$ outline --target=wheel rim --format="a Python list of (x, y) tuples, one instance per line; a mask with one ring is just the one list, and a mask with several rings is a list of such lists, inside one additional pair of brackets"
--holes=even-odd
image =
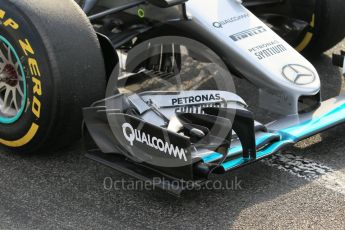
[(26, 83), (25, 76), (22, 64), (17, 53), (14, 48), (7, 39), (0, 35), (0, 123), (6, 124), (10, 124), (16, 122), (21, 116), (24, 110), (26, 99)]

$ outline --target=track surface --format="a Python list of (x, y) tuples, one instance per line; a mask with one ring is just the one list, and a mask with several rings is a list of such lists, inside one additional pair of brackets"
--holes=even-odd
[[(285, 155), (275, 157), (242, 169), (221, 178), (223, 185), (237, 180), (241, 185), (236, 189), (187, 192), (180, 200), (159, 191), (130, 191), (123, 189), (117, 190), (104, 187), (104, 182), (124, 180), (131, 182), (130, 178), (84, 158), (78, 144), (68, 150), (51, 154), (44, 153), (33, 156), (19, 156), (0, 152), (0, 229), (147, 229), (165, 228), (170, 229), (293, 229), (345, 229), (345, 125), (308, 139), (285, 151)], [(339, 69), (331, 65), (330, 53), (345, 48), (345, 40), (335, 48), (313, 62), (321, 75), (323, 87), (323, 97), (328, 98), (337, 95), (345, 86)]]

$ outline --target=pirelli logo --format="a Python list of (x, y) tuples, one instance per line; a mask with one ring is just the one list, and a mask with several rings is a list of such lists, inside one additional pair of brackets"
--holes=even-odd
[(258, 27), (257, 27), (250, 29), (234, 34), (230, 36), (231, 39), (236, 42), (237, 41), (242, 40), (247, 38), (252, 37), (258, 34), (260, 34), (266, 32), (266, 29), (264, 27), (260, 26)]

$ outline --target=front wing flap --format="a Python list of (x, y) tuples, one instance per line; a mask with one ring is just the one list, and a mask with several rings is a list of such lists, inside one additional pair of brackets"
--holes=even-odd
[[(196, 106), (202, 106), (203, 113), (199, 114), (181, 112), (181, 105), (177, 107), (165, 102), (165, 96), (172, 97), (170, 92), (146, 92), (141, 95), (129, 96), (120, 94), (96, 103), (92, 106), (84, 109), (84, 115), (86, 127), (99, 150), (109, 156), (116, 156), (118, 162), (126, 161), (126, 165), (132, 163), (137, 170), (132, 170), (130, 174), (137, 175), (141, 172), (147, 176), (152, 174), (184, 181), (189, 180), (207, 180), (211, 173), (218, 174), (228, 172), (267, 157), (285, 148), (313, 135), (345, 122), (345, 96), (339, 96), (323, 102), (317, 110), (299, 115), (285, 117), (265, 125), (255, 122), (251, 114), (245, 107), (245, 103), (241, 100), (232, 98), (222, 99), (218, 102), (212, 101), (212, 107), (201, 103)], [(201, 142), (196, 141), (196, 137), (190, 134), (195, 128), (202, 131), (209, 129), (212, 122), (220, 126), (230, 126), (230, 132), (222, 138), (218, 137), (212, 131), (210, 136)], [(176, 132), (170, 127), (176, 117), (180, 120), (179, 126), (188, 127), (188, 132)], [(193, 91), (189, 94), (202, 94), (206, 91)], [(227, 106), (214, 106), (220, 103)], [(231, 113), (222, 113), (226, 110)], [(193, 107), (194, 103), (187, 105)], [(234, 117), (229, 119), (232, 113)], [(122, 165), (119, 170), (129, 172), (121, 169)], [(207, 93), (217, 93), (208, 91)]]

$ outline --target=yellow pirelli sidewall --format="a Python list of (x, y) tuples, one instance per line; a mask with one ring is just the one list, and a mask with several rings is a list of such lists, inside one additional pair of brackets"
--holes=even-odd
[(18, 34), (20, 38), (16, 41), (17, 43), (17, 47), (20, 47), (22, 52), (25, 54), (22, 60), (22, 64), (28, 67), (27, 73), (29, 73), (31, 79), (26, 79), (32, 82), (32, 87), (27, 89), (31, 91), (32, 96), (26, 105), (25, 112), (32, 112), (36, 120), (32, 122), (27, 131), (23, 136), (15, 140), (7, 140), (0, 136), (0, 144), (4, 145), (8, 147), (21, 147), (27, 144), (35, 137), (38, 132), (39, 128), (38, 121), (40, 119), (41, 111), (41, 107), (40, 96), (42, 96), (41, 77), (40, 65), (37, 60), (35, 56), (35, 51), (31, 44), (29, 38), (21, 37), (21, 26), (19, 22), (4, 10), (0, 8), (0, 21), (3, 23), (0, 23), (0, 27), (6, 27), (2, 29)]

